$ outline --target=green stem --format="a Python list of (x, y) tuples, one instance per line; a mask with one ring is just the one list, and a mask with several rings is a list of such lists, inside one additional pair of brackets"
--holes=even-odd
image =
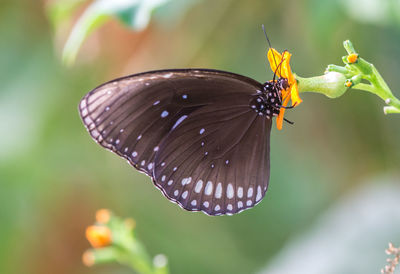
[(373, 72), (371, 75), (371, 79), (368, 79), (375, 88), (375, 93), (381, 98), (385, 101), (385, 103), (392, 107), (397, 108), (400, 112), (400, 100), (395, 97), (390, 89), (382, 77), (374, 66), (372, 64), (372, 68)]
[[(333, 72), (341, 74), (347, 78), (346, 85), (355, 89), (362, 90), (375, 94), (385, 101), (388, 106), (384, 107), (384, 114), (395, 113), (400, 113), (400, 100), (396, 98), (374, 65), (359, 57), (350, 41), (344, 41), (344, 46), (348, 54), (357, 54), (357, 59), (353, 61), (349, 61), (348, 57), (344, 56), (342, 59), (345, 64), (345, 67), (334, 65), (328, 65), (327, 70), (328, 74)], [(306, 84), (316, 77), (305, 79), (299, 77), (299, 92), (305, 91), (301, 89), (309, 86)], [(333, 98), (332, 93), (335, 95), (339, 94), (339, 96), (344, 93), (339, 88), (337, 93), (329, 89), (329, 93), (323, 92), (326, 96)], [(362, 83), (361, 80), (365, 80), (370, 83)], [(318, 92), (317, 88), (315, 92)]]
[(118, 259), (120, 263), (130, 266), (134, 270), (139, 273), (144, 274), (152, 274), (155, 272), (153, 268), (151, 260), (142, 244), (137, 240), (129, 236), (121, 242), (119, 247), (121, 251), (120, 255)]
[(384, 112), (385, 114), (396, 113), (400, 113), (400, 109), (396, 108), (392, 106), (385, 106), (384, 108)]

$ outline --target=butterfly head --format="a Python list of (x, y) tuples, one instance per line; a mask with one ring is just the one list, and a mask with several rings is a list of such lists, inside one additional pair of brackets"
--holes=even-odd
[(281, 91), (281, 90), (285, 90), (289, 88), (290, 86), (288, 80), (288, 79), (281, 77), (279, 78), (278, 78), (275, 85), (277, 89)]

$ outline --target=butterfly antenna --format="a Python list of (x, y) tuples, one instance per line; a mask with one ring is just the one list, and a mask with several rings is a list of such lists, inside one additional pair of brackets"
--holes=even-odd
[[(266, 38), (269, 48), (270, 50), (272, 47), (272, 46), (269, 39), (265, 29), (264, 24), (262, 24), (262, 29)], [(273, 58), (276, 66), (278, 69), (278, 65), (275, 58), (275, 54), (273, 52), (272, 56), (273, 54)], [(273, 81), (275, 81), (276, 71), (274, 73)]]
[[(281, 66), (283, 62), (285, 59), (282, 59), (280, 63), (279, 62), (279, 66), (278, 64), (274, 72), (273, 80), (271, 81), (275, 82), (275, 78), (277, 74), (276, 73)], [(275, 61), (275, 58), (274, 59)], [(281, 70), (280, 71), (281, 73)]]
[(268, 44), (270, 49), (271, 47), (272, 49), (272, 46), (266, 32), (264, 24), (262, 24), (262, 28)]

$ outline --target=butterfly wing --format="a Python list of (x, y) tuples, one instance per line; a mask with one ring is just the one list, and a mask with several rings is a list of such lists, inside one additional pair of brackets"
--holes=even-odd
[[(249, 102), (262, 88), (261, 84), (247, 77), (222, 71), (193, 69), (173, 70), (154, 71), (128, 76), (105, 83), (87, 94), (81, 101), (79, 108), (82, 119), (92, 138), (104, 147), (127, 159), (134, 167), (152, 177), (155, 183), (169, 199), (179, 203), (184, 208), (190, 210), (202, 210), (209, 214), (218, 214), (226, 212), (221, 207), (227, 207), (230, 214), (252, 206), (256, 203), (255, 194), (251, 195), (251, 202), (237, 200), (235, 206), (228, 203), (219, 205), (222, 210), (216, 211), (192, 205), (193, 196), (189, 204), (182, 196), (174, 197), (173, 184), (167, 185), (170, 180), (189, 178), (189, 172), (199, 173), (197, 181), (205, 177), (207, 172), (216, 178), (227, 177), (221, 184), (225, 189), (229, 186), (229, 198), (231, 194), (231, 184), (235, 184), (235, 193), (239, 194), (246, 191), (243, 185), (243, 190), (236, 184), (239, 179), (248, 185), (247, 190), (253, 189), (254, 193), (259, 185), (264, 195), (268, 183), (269, 171), (269, 135), (271, 122), (250, 109)], [(209, 168), (207, 161), (200, 161), (200, 166), (187, 166), (187, 174), (182, 174), (182, 178), (178, 177), (180, 173), (168, 180), (162, 180), (172, 164), (181, 161), (181, 166), (188, 163), (177, 153), (180, 149), (193, 141), (188, 139), (193, 133), (192, 121), (198, 121), (194, 124), (206, 129), (209, 122), (208, 130), (215, 130), (213, 134), (208, 136), (215, 136), (214, 148), (227, 144), (226, 138), (230, 139), (240, 131), (243, 138), (231, 149), (223, 148), (237, 169), (220, 168), (219, 172)], [(219, 185), (215, 182), (213, 195), (219, 196)], [(252, 179), (263, 175), (263, 183), (256, 183), (257, 179)], [(262, 169), (258, 164), (250, 166), (253, 161), (260, 161), (263, 165)], [(247, 132), (241, 124), (248, 124)], [(231, 176), (235, 177), (234, 181), (229, 180)], [(173, 162), (171, 157), (178, 157)], [(199, 203), (207, 201), (198, 199)], [(225, 135), (230, 130), (231, 135)], [(180, 138), (174, 141), (174, 136)], [(168, 165), (162, 163), (169, 161)], [(242, 161), (242, 165), (236, 164)], [(211, 200), (207, 200), (211, 206)], [(193, 188), (191, 193), (197, 189)]]
[(210, 215), (233, 214), (254, 206), (263, 198), (267, 189), (269, 178), (269, 138), (271, 126), (271, 121), (249, 109), (249, 105), (231, 105), (229, 101), (206, 106), (195, 111), (181, 124), (167, 136), (160, 146), (160, 150), (155, 159), (154, 181), (167, 197), (176, 202), (185, 209), (195, 211), (202, 211)]

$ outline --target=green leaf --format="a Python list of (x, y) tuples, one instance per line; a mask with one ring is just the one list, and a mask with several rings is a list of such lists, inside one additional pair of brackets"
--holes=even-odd
[(60, 1), (55, 1), (49, 2), (46, 6), (46, 12), (48, 17), (54, 28), (56, 28), (63, 22), (69, 19), (78, 6), (87, 1), (88, 0), (58, 0)]
[(128, 26), (136, 30), (144, 29), (148, 24), (153, 10), (165, 4), (171, 0), (116, 0), (112, 1), (108, 0), (96, 0), (89, 6), (78, 20), (73, 29), (65, 45), (62, 58), (65, 65), (72, 65), (81, 46), (90, 33), (110, 19), (113, 15), (116, 17)]

